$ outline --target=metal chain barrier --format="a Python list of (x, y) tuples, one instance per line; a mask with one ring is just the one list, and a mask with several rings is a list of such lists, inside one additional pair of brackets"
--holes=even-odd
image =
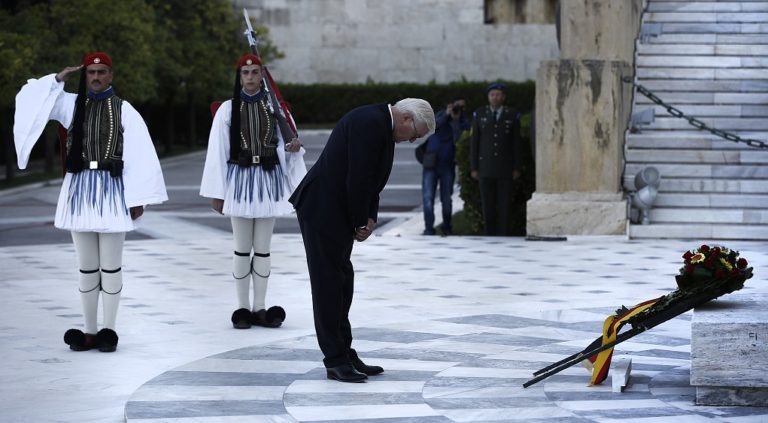
[(714, 128), (711, 128), (702, 121), (694, 117), (685, 115), (682, 111), (666, 103), (653, 93), (643, 86), (634, 82), (630, 77), (623, 77), (622, 79), (625, 83), (629, 83), (636, 87), (637, 91), (644, 95), (656, 104), (665, 108), (670, 115), (687, 120), (689, 124), (698, 129), (708, 131), (713, 134), (724, 139), (734, 142), (747, 144), (749, 146), (757, 148), (768, 148), (768, 143), (759, 140), (748, 138), (743, 138), (735, 134)]

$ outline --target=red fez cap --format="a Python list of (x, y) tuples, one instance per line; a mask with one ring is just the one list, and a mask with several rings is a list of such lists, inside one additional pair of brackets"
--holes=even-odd
[(112, 61), (110, 57), (106, 53), (102, 52), (91, 52), (93, 53), (86, 54), (83, 60), (83, 65), (86, 67), (93, 64), (104, 64), (112, 68)]
[(240, 68), (247, 65), (257, 65), (261, 66), (262, 64), (260, 60), (256, 55), (252, 54), (245, 54), (239, 59), (238, 64), (238, 68)]

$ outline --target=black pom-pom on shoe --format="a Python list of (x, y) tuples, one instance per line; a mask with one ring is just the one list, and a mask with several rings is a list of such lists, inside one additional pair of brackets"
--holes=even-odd
[(96, 338), (98, 348), (100, 352), (114, 352), (118, 344), (119, 337), (114, 330), (107, 328), (103, 328), (97, 333)]
[(279, 306), (274, 306), (266, 310), (262, 309), (252, 313), (252, 324), (254, 325), (271, 328), (276, 328), (280, 326), (285, 319), (286, 314), (283, 308)]
[(286, 312), (282, 307), (278, 306), (271, 306), (266, 312), (266, 317), (267, 321), (275, 324), (280, 325), (285, 321), (286, 316)]
[(234, 328), (239, 329), (248, 329), (252, 326), (251, 319), (251, 312), (247, 309), (241, 308), (234, 311), (231, 318)]
[(95, 335), (83, 333), (80, 329), (68, 329), (64, 335), (64, 342), (74, 351), (86, 351), (95, 348), (97, 344)]

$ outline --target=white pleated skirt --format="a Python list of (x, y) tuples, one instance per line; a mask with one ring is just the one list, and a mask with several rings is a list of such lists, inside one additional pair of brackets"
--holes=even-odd
[(107, 170), (93, 170), (87, 169), (77, 173), (66, 173), (59, 196), (54, 224), (55, 228), (79, 232), (103, 232), (108, 233), (132, 231), (136, 228), (125, 202), (123, 177), (112, 177)]
[(227, 216), (251, 218), (261, 218), (283, 216), (293, 212), (293, 206), (287, 201), (292, 191), (288, 178), (279, 164), (269, 171), (265, 171), (262, 166), (256, 166), (242, 167), (236, 164), (228, 163), (226, 196), (224, 203), (223, 214)]

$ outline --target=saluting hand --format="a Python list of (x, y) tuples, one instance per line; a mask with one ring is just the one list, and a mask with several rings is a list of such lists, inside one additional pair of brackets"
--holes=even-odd
[(81, 65), (72, 67), (66, 67), (55, 76), (56, 81), (59, 82), (66, 81), (70, 78), (72, 74), (80, 70), (83, 66), (82, 63)]

